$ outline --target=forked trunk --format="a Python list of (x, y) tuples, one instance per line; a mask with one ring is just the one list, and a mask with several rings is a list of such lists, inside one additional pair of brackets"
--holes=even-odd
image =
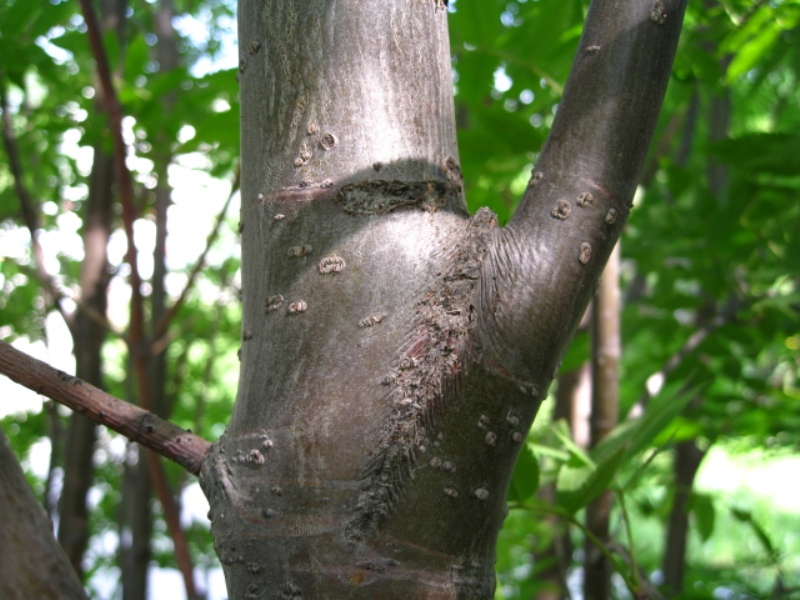
[[(558, 121), (515, 220), (502, 231), (486, 210), (470, 218), (465, 211), (455, 138), (447, 16), (443, 1), (358, 2), (354, 0), (241, 0), (239, 7), (242, 151), (243, 322), (240, 387), (230, 426), (204, 467), (202, 482), (211, 503), (212, 530), (232, 598), (491, 598), (494, 590), (494, 545), (506, 511), (505, 494), (514, 460), (623, 223), (663, 95), (683, 7), (674, 8), (672, 27), (651, 20), (651, 3), (600, 3), (593, 35), (578, 51), (583, 81), (597, 95), (581, 99), (581, 84), (573, 84), (574, 131)], [(581, 159), (581, 148), (628, 158), (609, 167), (607, 158)], [(637, 123), (614, 129), (635, 108), (644, 113)], [(646, 88), (619, 98), (621, 90), (644, 83)]]

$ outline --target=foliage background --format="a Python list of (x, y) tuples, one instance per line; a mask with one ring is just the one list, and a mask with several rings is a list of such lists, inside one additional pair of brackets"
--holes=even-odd
[[(658, 584), (668, 517), (676, 493), (673, 448), (679, 442), (691, 442), (705, 457), (691, 493), (687, 571), (681, 598), (800, 598), (800, 508), (797, 484), (800, 419), (800, 95), (800, 1), (709, 0), (690, 4), (670, 86), (634, 211), (622, 239), (622, 348), (620, 415), (624, 420), (650, 389), (651, 406), (687, 407), (666, 412), (658, 422), (659, 434), (638, 452), (627, 454), (612, 484), (626, 503), (612, 514), (612, 535), (627, 545), (630, 533), (636, 562)], [(165, 71), (155, 58), (155, 1), (130, 3), (124, 39), (108, 33), (104, 40), (117, 76), (139, 212), (135, 227), (140, 270), (152, 277), (156, 189), (160, 180), (173, 190), (168, 216), (167, 295), (172, 301), (180, 294), (232, 187), (238, 154), (237, 59), (233, 2), (174, 0), (179, 67)], [(450, 23), (460, 151), (469, 207), (490, 206), (504, 222), (514, 209), (557, 109), (588, 5), (584, 0), (450, 0)], [(22, 182), (35, 200), (46, 267), (67, 299), (78, 297), (83, 231), (94, 145), (110, 143), (105, 115), (97, 110), (93, 62), (77, 2), (6, 0), (0, 7), (0, 90), (22, 165)], [(239, 340), (237, 198), (235, 193), (204, 266), (170, 327), (166, 353), (171, 419), (210, 440), (222, 434), (235, 394)], [(512, 508), (498, 546), (498, 598), (532, 598), (540, 591), (541, 551), (560, 530), (542, 516), (556, 510), (535, 494), (558, 478), (564, 464), (579, 454), (562, 425), (551, 420), (546, 404), (532, 430), (511, 491)], [(69, 369), (70, 342), (51, 299), (42, 292), (12, 168), (0, 160), (0, 336)], [(27, 471), (30, 482), (55, 519), (67, 413), (2, 382), (1, 423)], [(120, 597), (118, 507), (128, 444), (113, 433), (102, 432), (95, 455), (95, 479), (90, 493), (91, 539), (84, 563), (93, 598)], [(103, 349), (104, 383), (112, 395), (131, 398), (126, 335), (129, 293), (120, 218), (116, 216), (109, 251), (109, 320), (112, 332)], [(200, 581), (220, 582), (212, 546), (195, 482), (168, 465), (172, 490), (182, 490), (183, 520)], [(168, 581), (174, 565), (172, 542), (156, 509), (152, 536), (154, 581)], [(582, 533), (574, 524), (566, 529), (574, 542), (568, 580), (578, 598)], [(588, 334), (580, 332), (562, 367), (562, 373), (577, 369), (589, 358)], [(174, 110), (164, 112), (165, 98), (173, 98)], [(617, 579), (618, 597), (628, 593)], [(151, 586), (152, 598), (167, 597)]]

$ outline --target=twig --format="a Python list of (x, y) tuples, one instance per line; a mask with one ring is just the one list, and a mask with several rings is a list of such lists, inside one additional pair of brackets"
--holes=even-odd
[(202, 463), (211, 444), (207, 441), (170, 423), (143, 409), (114, 397), (79, 379), (56, 369), (16, 349), (6, 342), (0, 341), (0, 372), (19, 384), (62, 404), (98, 423), (106, 426), (134, 441), (179, 464), (195, 475), (199, 474)]
[(671, 433), (669, 438), (665, 443), (658, 447), (654, 448), (645, 461), (638, 467), (625, 484), (619, 487), (620, 493), (624, 493), (633, 483), (647, 468), (652, 462), (675, 438), (678, 431), (676, 430)]
[[(93, 321), (102, 327), (108, 333), (118, 338), (124, 339), (124, 334), (113, 326), (107, 318), (90, 305), (85, 302), (82, 298), (68, 295), (61, 293), (61, 298), (68, 299), (76, 304), (77, 308), (84, 313)], [(39, 274), (36, 270), (24, 265), (19, 264), (17, 267), (22, 272), (34, 278), (39, 278)], [(61, 313), (67, 324), (71, 329), (75, 318), (75, 312), (65, 314)]]
[(629, 589), (635, 600), (663, 600), (663, 596), (649, 580), (646, 574), (639, 567), (635, 567), (631, 556), (627, 549), (615, 539), (608, 543), (609, 551), (619, 556), (623, 563), (631, 569), (636, 568), (637, 587)]

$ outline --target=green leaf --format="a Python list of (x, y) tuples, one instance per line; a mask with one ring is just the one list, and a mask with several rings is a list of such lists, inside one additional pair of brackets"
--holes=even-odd
[(567, 462), (571, 456), (571, 454), (562, 450), (541, 444), (529, 443), (531, 450), (538, 455), (552, 458), (559, 462)]
[(702, 386), (697, 386), (681, 391), (682, 382), (674, 385), (665, 387), (657, 397), (651, 399), (645, 413), (641, 417), (623, 422), (612, 430), (609, 435), (592, 450), (591, 457), (597, 462), (601, 462), (618, 453), (621, 448), (626, 448), (625, 458), (630, 458), (645, 449), (659, 433), (667, 427), (678, 415), (693, 397), (697, 395)]
[(89, 46), (86, 34), (78, 31), (66, 31), (63, 35), (50, 39), (49, 42), (54, 45), (75, 55), (89, 54)]
[(752, 515), (750, 511), (746, 509), (737, 508), (732, 506), (731, 511), (732, 515), (738, 520), (746, 523), (751, 521)]
[[(137, 77), (145, 72), (145, 68), (150, 56), (151, 49), (147, 44), (143, 35), (137, 35), (125, 50), (125, 66), (124, 71), (126, 80), (133, 83)], [(112, 34), (107, 38), (115, 39)]]
[(522, 449), (518, 457), (513, 473), (509, 493), (509, 500), (519, 503), (523, 503), (535, 494), (539, 487), (540, 479), (540, 471), (538, 461), (532, 449), (529, 445), (525, 445)]
[(575, 456), (560, 469), (556, 486), (557, 491), (556, 498), (557, 504), (569, 513), (573, 513), (586, 506), (607, 489), (622, 463), (626, 453), (626, 446), (620, 446), (617, 451), (595, 466), (586, 464)]
[(583, 365), (588, 360), (590, 353), (590, 343), (588, 331), (576, 335), (565, 355), (562, 361), (560, 372), (561, 374), (568, 373), (577, 369)]
[(5, 35), (19, 35), (37, 18), (43, 7), (40, 3), (32, 3), (21, 0), (17, 1), (5, 6), (0, 12), (0, 31)]
[(694, 492), (692, 496), (690, 510), (694, 514), (697, 531), (703, 542), (707, 541), (713, 533), (715, 522), (715, 511), (713, 499), (710, 495)]
[(565, 419), (560, 419), (551, 426), (551, 430), (556, 437), (561, 441), (564, 446), (577, 461), (585, 465), (593, 467), (595, 463), (585, 451), (573, 441), (569, 426)]
[(731, 167), (741, 171), (741, 175), (757, 176), (760, 172), (778, 175), (795, 175), (800, 169), (800, 136), (794, 133), (776, 132), (757, 132), (746, 134), (729, 139), (717, 142), (710, 147), (710, 151)]
[(749, 525), (755, 534), (763, 548), (773, 561), (777, 561), (779, 557), (774, 544), (766, 531), (754, 518), (750, 510), (732, 507), (731, 512), (736, 519)]

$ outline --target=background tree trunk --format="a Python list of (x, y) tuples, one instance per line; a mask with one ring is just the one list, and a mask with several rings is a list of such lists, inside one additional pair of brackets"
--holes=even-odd
[[(77, 573), (83, 575), (83, 558), (88, 542), (88, 517), (87, 496), (94, 477), (93, 455), (96, 438), (96, 424), (82, 415), (74, 413), (70, 416), (65, 438), (63, 487), (59, 502), (59, 519), (58, 538)], [(94, 150), (94, 160), (87, 209), (84, 237), (85, 259), (82, 266), (81, 295), (84, 305), (92, 309), (96, 315), (106, 315), (107, 291), (110, 278), (106, 250), (111, 231), (112, 210), (113, 158), (98, 144)], [(73, 329), (74, 352), (76, 360), (76, 376), (98, 387), (103, 388), (101, 351), (106, 335), (105, 325), (79, 307), (75, 315)]]
[[(689, 513), (694, 481), (707, 449), (701, 449), (697, 444), (697, 440), (688, 440), (676, 444), (673, 456), (673, 473), (675, 484), (674, 497), (667, 524), (665, 545), (662, 566), (664, 574), (664, 586), (669, 594), (677, 594), (683, 591), (687, 549), (689, 538)], [(708, 106), (709, 142), (713, 143), (728, 138), (730, 131), (731, 99), (729, 90), (725, 89), (718, 95), (712, 95)], [(706, 172), (708, 188), (719, 206), (726, 202), (725, 193), (728, 185), (729, 175), (727, 168), (712, 157), (708, 157)], [(730, 308), (718, 309), (713, 304), (698, 312), (697, 325), (699, 330), (714, 318), (708, 315), (718, 311), (722, 317)], [(703, 400), (699, 398), (692, 403), (696, 406)]]
[[(592, 337), (592, 407), (590, 421), (592, 448), (600, 443), (612, 430), (618, 421), (619, 399), (620, 321), (619, 284), (620, 250), (617, 244), (606, 266), (593, 302), (591, 329)], [(584, 578), (584, 597), (588, 600), (606, 600), (611, 597), (611, 576), (613, 567), (597, 546), (587, 539), (585, 543)], [(587, 507), (586, 520), (587, 527), (604, 545), (610, 541), (610, 518), (614, 500), (613, 492), (607, 489)]]
[[(553, 421), (565, 420), (569, 425), (573, 441), (582, 449), (587, 449), (589, 444), (589, 417), (591, 410), (591, 364), (588, 360), (571, 371), (559, 373), (556, 390), (554, 394)], [(559, 600), (570, 597), (567, 582), (569, 568), (572, 564), (572, 556), (574, 548), (570, 535), (568, 523), (557, 515), (544, 515), (543, 517), (553, 529), (553, 537), (551, 543), (544, 549), (534, 554), (534, 577), (547, 585), (534, 594), (534, 600)], [(556, 483), (549, 483), (538, 491), (538, 497), (547, 502), (556, 503)], [(592, 309), (590, 304), (579, 327), (579, 331), (586, 331), (589, 327)]]
[(674, 497), (667, 524), (667, 534), (662, 569), (664, 573), (664, 587), (670, 597), (682, 592), (688, 541), (689, 511), (694, 480), (700, 465), (706, 453), (698, 447), (695, 439), (677, 443), (674, 450)]
[[(95, 144), (83, 236), (85, 257), (81, 272), (81, 298), (84, 306), (91, 310), (93, 314), (80, 307), (75, 313), (72, 334), (76, 364), (76, 376), (100, 388), (104, 387), (102, 369), (102, 349), (106, 336), (106, 324), (98, 321), (96, 316), (106, 316), (108, 286), (111, 278), (108, 262), (107, 247), (112, 227), (114, 199), (112, 189), (114, 156), (106, 148), (107, 138)], [(82, 415), (73, 413), (70, 417), (65, 440), (63, 489), (59, 501), (59, 517), (58, 538), (78, 575), (83, 576), (83, 559), (89, 539), (87, 497), (94, 478), (93, 456), (96, 439), (96, 424)], [(114, 31), (120, 40), (125, 40), (127, 0), (105, 0), (100, 3), (100, 22), (104, 31)], [(102, 87), (95, 84), (98, 110), (103, 110)]]
[[(146, 450), (133, 445), (128, 451), (128, 460), (125, 467), (123, 511), (120, 516), (123, 531), (121, 549), (121, 562), (123, 574), (123, 596), (125, 600), (144, 600), (147, 596), (151, 552), (153, 484)], [(166, 369), (166, 351), (152, 352), (152, 344), (159, 336), (158, 329), (166, 312), (166, 299), (165, 280), (167, 271), (166, 258), (167, 223), (168, 208), (171, 202), (171, 189), (168, 182), (168, 169), (172, 159), (170, 148), (171, 132), (163, 131), (157, 140), (158, 151), (154, 157), (157, 182), (154, 192), (154, 207), (156, 232), (151, 284), (149, 320), (150, 324), (148, 356), (148, 375), (152, 410), (161, 417), (167, 418), (170, 412), (166, 399), (167, 374)], [(155, 56), (161, 73), (168, 73), (176, 68), (179, 61), (173, 24), (174, 10), (171, 0), (160, 0), (154, 15), (154, 31), (157, 37)], [(161, 103), (165, 123), (170, 122), (175, 98), (171, 93)]]

